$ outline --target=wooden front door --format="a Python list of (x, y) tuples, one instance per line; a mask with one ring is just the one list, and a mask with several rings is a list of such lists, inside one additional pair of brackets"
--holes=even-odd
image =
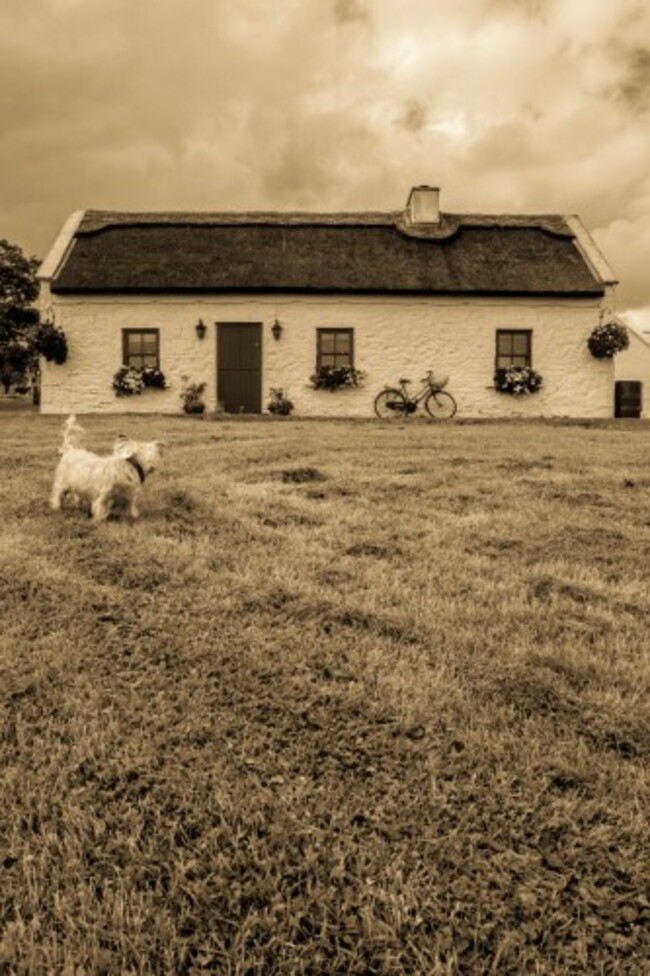
[(261, 413), (262, 326), (258, 323), (217, 323), (217, 397), (227, 413)]

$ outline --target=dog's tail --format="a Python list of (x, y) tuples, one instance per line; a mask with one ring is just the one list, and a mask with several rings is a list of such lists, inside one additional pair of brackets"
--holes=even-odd
[(62, 429), (63, 430), (62, 443), (59, 453), (63, 453), (67, 450), (78, 446), (78, 438), (85, 430), (77, 423), (75, 414), (71, 414), (64, 423)]

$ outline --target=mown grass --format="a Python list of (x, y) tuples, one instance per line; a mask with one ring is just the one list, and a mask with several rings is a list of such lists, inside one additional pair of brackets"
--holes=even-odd
[[(59, 438), (59, 419), (16, 414), (2, 419), (0, 737), (3, 801), (0, 807), (0, 971), (9, 973), (132, 974), (496, 974), (646, 973), (650, 951), (648, 788), (650, 729), (648, 649), (650, 490), (647, 426), (633, 423), (404, 424), (132, 418), (118, 422), (134, 436), (166, 438), (165, 463), (147, 485), (141, 521), (94, 526), (77, 512), (50, 513), (47, 502)], [(118, 429), (112, 418), (85, 418), (89, 447), (107, 448)]]

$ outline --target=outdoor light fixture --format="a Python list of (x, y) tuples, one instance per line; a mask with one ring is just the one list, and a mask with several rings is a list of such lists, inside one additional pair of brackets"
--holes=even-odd
[(201, 341), (205, 337), (206, 331), (206, 326), (202, 319), (199, 319), (195, 327), (195, 330), (198, 337)]
[(282, 333), (282, 326), (278, 319), (276, 318), (272, 327), (271, 326), (271, 331), (275, 340), (279, 340)]

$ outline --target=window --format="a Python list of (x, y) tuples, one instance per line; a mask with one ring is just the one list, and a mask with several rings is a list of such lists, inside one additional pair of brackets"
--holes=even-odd
[(497, 330), (496, 337), (496, 369), (512, 366), (532, 366), (532, 332), (528, 330)]
[(159, 346), (159, 329), (153, 329), (137, 330), (133, 329), (124, 329), (123, 334), (123, 364), (138, 369), (148, 366), (159, 367), (160, 363)]
[(332, 329), (318, 328), (317, 333), (317, 370), (327, 367), (353, 366), (353, 329)]

